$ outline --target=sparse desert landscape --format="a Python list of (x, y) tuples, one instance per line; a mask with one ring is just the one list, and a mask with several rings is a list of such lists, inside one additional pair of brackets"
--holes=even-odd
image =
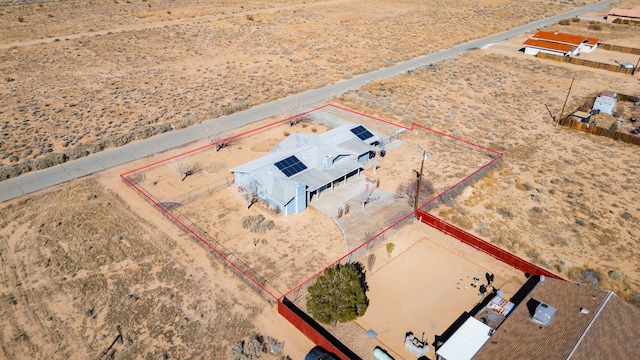
[[(639, 153), (637, 147), (555, 126), (544, 105), (559, 115), (571, 81), (575, 78), (567, 106), (567, 113), (606, 89), (637, 96), (640, 90), (637, 77), (536, 59), (517, 51), (507, 51), (501, 46), (484, 49), (379, 83), (373, 83), (336, 99), (351, 107), (382, 116), (404, 118), (503, 152), (505, 156), (498, 169), (469, 188), (454, 201), (438, 207), (433, 213), (531, 261), (542, 265), (574, 281), (581, 281), (581, 270), (592, 268), (598, 271), (600, 285), (615, 290), (621, 297), (638, 302), (640, 295), (640, 269), (635, 259), (640, 252), (639, 234), (637, 230), (640, 212), (637, 202), (640, 190), (637, 185)], [(628, 43), (638, 35), (633, 27), (615, 25), (598, 35), (612, 43)], [(585, 26), (578, 23), (565, 31), (579, 31)]]
[(241, 110), (251, 106), (345, 79), (459, 43), (526, 23), (588, 2), (538, 1), (375, 1), (306, 1), (279, 0), (266, 2), (220, 1), (210, 4), (193, 1), (126, 1), (101, 0), (87, 3), (83, 1), (28, 3), (0, 7), (0, 82), (0, 118), (2, 133), (0, 148), (0, 179), (6, 179), (34, 169), (42, 169), (104, 149)]
[[(587, 2), (541, 1), (375, 1), (276, 1), (264, 2), (218, 1), (214, 4), (191, 1), (77, 1), (32, 3), (0, 1), (0, 129), (0, 180), (9, 177), (245, 108), (347, 78), (566, 10)], [(544, 105), (558, 116), (573, 78), (567, 113), (605, 89), (640, 96), (638, 77), (537, 59), (518, 52), (516, 39), (356, 89), (328, 101), (406, 125), (415, 122), (506, 154), (500, 165), (460, 194), (430, 212), (520, 256), (577, 282), (595, 282), (640, 307), (640, 230), (638, 147), (555, 126)], [(117, 174), (184, 151), (178, 149), (2, 204), (0, 211), (0, 355), (7, 358), (225, 358), (230, 345), (256, 332), (284, 342), (284, 354), (298, 360), (312, 345), (271, 307), (120, 181)], [(638, 43), (638, 28), (603, 24), (600, 30), (589, 29), (589, 19), (549, 28), (598, 37), (610, 43), (631, 46)], [(437, 183), (450, 161), (445, 142), (420, 145), (435, 152), (426, 171)], [(353, 324), (334, 329), (347, 345), (357, 347), (359, 327)], [(229, 171), (214, 161), (201, 163), (210, 173)], [(228, 204), (240, 209), (243, 203), (230, 196)], [(266, 142), (241, 146), (258, 150)], [(219, 226), (239, 222), (218, 218)], [(419, 154), (404, 160), (415, 165)], [(637, 1), (625, 1), (618, 5), (640, 5)]]
[[(184, 235), (170, 228), (164, 233), (152, 222), (137, 215), (119, 196), (95, 179), (83, 179), (3, 207), (0, 218), (0, 243), (2, 288), (0, 292), (0, 319), (2, 323), (0, 356), (7, 359), (34, 358), (78, 359), (95, 358), (184, 358), (196, 357), (224, 358), (230, 345), (255, 332), (287, 342), (278, 328), (271, 325), (275, 322), (285, 323), (266, 303), (239, 282), (201, 248)], [(299, 357), (303, 350), (290, 345), (284, 349), (293, 356)], [(294, 333), (285, 335), (289, 339), (297, 338)]]

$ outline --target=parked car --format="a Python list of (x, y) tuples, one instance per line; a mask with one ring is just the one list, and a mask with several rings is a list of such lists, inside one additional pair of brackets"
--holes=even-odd
[(338, 360), (338, 358), (334, 356), (336, 355), (331, 354), (323, 348), (319, 346), (316, 346), (305, 356), (305, 360)]

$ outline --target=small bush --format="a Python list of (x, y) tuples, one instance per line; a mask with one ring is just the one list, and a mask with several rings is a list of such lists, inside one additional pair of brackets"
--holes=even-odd
[(248, 229), (250, 232), (259, 233), (264, 233), (268, 230), (271, 230), (275, 225), (272, 220), (266, 221), (263, 215), (257, 215), (253, 216), (249, 215), (250, 216), (245, 216), (242, 220), (242, 225), (244, 229)]
[(368, 270), (372, 270), (375, 264), (376, 259), (375, 254), (371, 253), (367, 258), (367, 266)]
[(580, 18), (579, 18), (576, 16), (572, 18), (571, 21), (576, 23), (579, 22), (580, 22)]
[(282, 352), (284, 344), (270, 337), (264, 337), (264, 342), (267, 346), (269, 352), (273, 354), (279, 354)]
[(561, 25), (568, 25), (570, 24), (570, 20), (568, 19), (563, 19), (559, 21), (558, 24)]
[(589, 30), (595, 30), (597, 31), (602, 30), (602, 25), (598, 23), (594, 22), (590, 22), (589, 26), (588, 27)]
[(609, 129), (613, 131), (620, 131), (620, 127), (617, 121), (614, 121), (611, 125)]
[(61, 164), (67, 161), (67, 156), (63, 153), (50, 153), (45, 156), (41, 158), (33, 159), (31, 161), (31, 166), (30, 164), (31, 169), (38, 170), (45, 169), (56, 165)]
[(243, 341), (233, 344), (227, 353), (230, 359), (235, 360), (250, 360), (259, 358), (262, 353), (262, 345), (257, 338), (257, 335), (253, 334), (248, 342)]
[(19, 21), (17, 22), (23, 23), (25, 20), (26, 19), (22, 16), (18, 16), (17, 20)]
[[(269, 337), (264, 337), (258, 334), (252, 334), (247, 341), (243, 340), (232, 345), (227, 352), (228, 357), (233, 360), (251, 360), (260, 358), (263, 354), (268, 353), (277, 354), (275, 355), (281, 354), (284, 345), (285, 344)], [(279, 359), (288, 359), (288, 356), (282, 355)]]
[(68, 160), (74, 160), (79, 158), (84, 157), (90, 154), (90, 152), (87, 146), (85, 145), (79, 145), (74, 148), (70, 149), (66, 149), (64, 153)]
[(602, 278), (600, 274), (597, 270), (593, 269), (586, 269), (582, 271), (581, 271), (578, 278), (578, 282), (584, 284), (591, 284), (595, 287), (598, 287), (600, 282)]
[(391, 243), (387, 243), (386, 245), (386, 249), (388, 254), (391, 255), (393, 251), (395, 248), (395, 244)]

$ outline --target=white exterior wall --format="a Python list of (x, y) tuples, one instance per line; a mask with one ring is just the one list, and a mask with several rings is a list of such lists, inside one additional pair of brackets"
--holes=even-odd
[(593, 110), (600, 110), (601, 112), (606, 113), (611, 115), (613, 113), (615, 106), (615, 104), (614, 104), (603, 102), (596, 100), (593, 106)]
[(558, 51), (543, 49), (532, 47), (527, 46), (526, 48), (525, 46), (525, 54), (532, 55), (536, 55), (540, 52), (561, 56), (565, 56), (566, 54), (562, 52)]
[(525, 46), (525, 51), (524, 53), (528, 55), (537, 55), (537, 54), (540, 50), (540, 49), (532, 47), (527, 46), (526, 48)]

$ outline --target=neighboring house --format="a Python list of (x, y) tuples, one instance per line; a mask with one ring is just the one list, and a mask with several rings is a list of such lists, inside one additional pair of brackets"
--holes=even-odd
[(609, 11), (607, 19), (609, 20), (617, 18), (633, 20), (640, 20), (640, 6), (636, 6), (636, 7), (629, 9), (617, 8), (613, 8)]
[(598, 39), (576, 35), (549, 31), (539, 31), (523, 43), (525, 46), (524, 54), (535, 55), (541, 52), (564, 56), (575, 56), (582, 52), (593, 52), (597, 47)]
[(480, 312), (473, 317), (469, 317), (436, 352), (437, 358), (442, 360), (527, 359), (633, 359), (638, 358), (640, 346), (640, 311), (624, 301), (612, 292), (604, 290), (588, 285), (579, 285), (561, 280), (532, 277), (514, 297), (519, 297), (516, 305), (501, 298), (492, 301)]
[(322, 191), (333, 187), (334, 182), (344, 180), (361, 172), (363, 163), (369, 159), (371, 153), (379, 142), (381, 138), (362, 125), (349, 124), (318, 134), (295, 133), (290, 135), (272, 149), (269, 154), (231, 169), (234, 174), (236, 184), (241, 188), (249, 188), (251, 183), (255, 184), (258, 196), (272, 207), (276, 207), (285, 215), (299, 213), (306, 209), (313, 196), (319, 196)]
[(525, 45), (525, 49), (524, 53), (530, 55), (536, 55), (540, 52), (547, 53), (554, 55), (564, 56), (568, 56), (572, 55), (576, 51), (576, 47), (571, 45), (555, 43), (547, 41), (529, 38), (523, 44)]
[(617, 101), (615, 97), (604, 95), (600, 95), (595, 99), (594, 104), (592, 108), (593, 111), (598, 111), (612, 115), (614, 111)]

